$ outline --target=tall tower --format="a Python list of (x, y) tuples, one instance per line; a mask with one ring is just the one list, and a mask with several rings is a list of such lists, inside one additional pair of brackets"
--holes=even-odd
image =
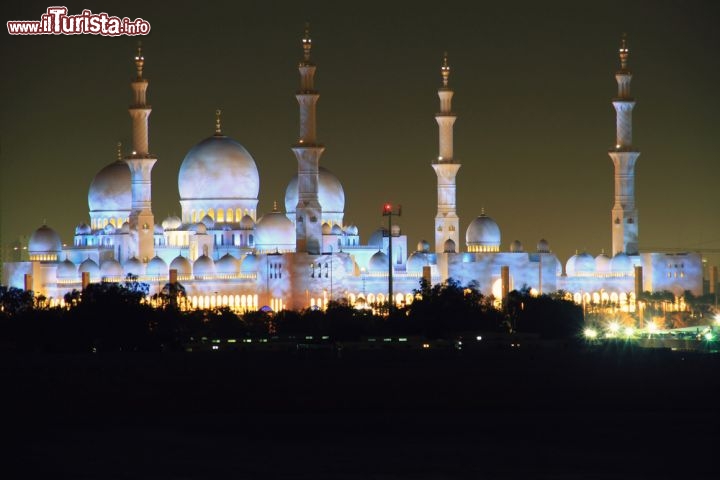
[(453, 149), (453, 128), (456, 118), (451, 105), (454, 92), (448, 86), (450, 70), (446, 53), (441, 67), (442, 85), (438, 90), (438, 94), (440, 101), (440, 112), (435, 116), (439, 129), (439, 152), (437, 160), (432, 164), (437, 176), (437, 213), (435, 219), (435, 251), (441, 254), (444, 250), (444, 243), (449, 239), (453, 239), (455, 245), (459, 247), (459, 219), (456, 212), (456, 176), (461, 164), (454, 162)]
[(124, 158), (131, 172), (131, 210), (129, 221), (133, 244), (135, 251), (130, 253), (145, 262), (154, 257), (154, 218), (151, 208), (151, 172), (157, 158), (149, 153), (148, 128), (148, 121), (152, 108), (146, 103), (146, 94), (148, 82), (143, 76), (144, 58), (139, 44), (137, 54), (134, 59), (137, 73), (136, 77), (131, 83), (133, 94), (133, 102), (129, 108), (129, 112), (132, 120), (133, 140), (133, 148), (131, 153)]
[(608, 152), (614, 163), (614, 204), (612, 210), (612, 249), (613, 255), (623, 252), (630, 255), (638, 254), (638, 214), (635, 202), (635, 189), (634, 182), (636, 161), (640, 154), (632, 145), (632, 112), (636, 102), (630, 95), (630, 86), (632, 75), (628, 67), (629, 49), (624, 35), (619, 51), (620, 68), (615, 75), (618, 86), (618, 95), (612, 102), (616, 112), (616, 145)]
[(317, 254), (321, 254), (322, 239), (321, 216), (322, 210), (318, 197), (319, 181), (319, 161), (325, 147), (317, 143), (316, 132), (316, 104), (320, 94), (314, 89), (314, 75), (317, 67), (311, 62), (310, 58), (312, 43), (309, 32), (309, 26), (306, 27), (302, 41), (304, 55), (298, 66), (300, 77), (300, 88), (296, 94), (300, 112), (300, 125), (299, 140), (292, 149), (297, 159), (298, 165), (298, 201), (296, 209), (296, 251)]

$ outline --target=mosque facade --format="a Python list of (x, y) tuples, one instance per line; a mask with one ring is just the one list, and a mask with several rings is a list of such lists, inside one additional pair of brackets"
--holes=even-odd
[(617, 143), (608, 151), (615, 168), (615, 196), (611, 216), (612, 255), (578, 252), (563, 265), (543, 238), (531, 252), (515, 239), (504, 251), (499, 225), (483, 211), (467, 226), (463, 250), (456, 207), (456, 180), (461, 165), (454, 157), (452, 96), (447, 55), (441, 65), (440, 108), (436, 115), (439, 131), (439, 153), (431, 165), (437, 176), (437, 212), (434, 222), (434, 246), (423, 240), (410, 252), (407, 238), (396, 224), (374, 231), (363, 244), (357, 227), (344, 222), (345, 196), (341, 181), (320, 162), (324, 149), (317, 136), (316, 107), (319, 94), (314, 85), (316, 66), (311, 60), (312, 40), (307, 30), (302, 39), (303, 56), (298, 65), (301, 85), (296, 93), (300, 116), (300, 133), (292, 148), (299, 169), (286, 188), (284, 211), (276, 203), (272, 211), (258, 217), (259, 175), (254, 157), (238, 142), (223, 133), (220, 110), (216, 112), (215, 133), (190, 149), (177, 173), (181, 213), (156, 223), (152, 210), (151, 185), (152, 169), (158, 158), (150, 152), (148, 129), (151, 108), (147, 102), (148, 81), (144, 76), (144, 58), (139, 48), (135, 58), (136, 76), (131, 85), (132, 151), (124, 155), (119, 145), (117, 159), (96, 173), (88, 193), (89, 221), (78, 224), (71, 244), (65, 245), (56, 231), (44, 224), (28, 238), (28, 261), (5, 263), (3, 284), (32, 290), (58, 304), (71, 290), (80, 290), (89, 282), (119, 282), (131, 275), (150, 285), (151, 294), (159, 292), (168, 282), (178, 281), (185, 287), (187, 308), (228, 307), (241, 311), (269, 307), (273, 310), (324, 307), (328, 301), (344, 299), (357, 306), (388, 302), (389, 278), (392, 271), (394, 303), (410, 303), (422, 277), (434, 284), (452, 278), (464, 285), (472, 283), (484, 294), (499, 298), (513, 288), (527, 288), (536, 293), (563, 291), (577, 302), (612, 303), (632, 311), (637, 292), (670, 290), (677, 296), (688, 290), (701, 295), (703, 283), (702, 257), (695, 253), (639, 252), (638, 219), (634, 187), (635, 165), (640, 153), (632, 143), (632, 112), (635, 102), (630, 95), (631, 72), (628, 67), (628, 49), (624, 39), (620, 49), (620, 68), (616, 73), (619, 94), (612, 100), (617, 114)]

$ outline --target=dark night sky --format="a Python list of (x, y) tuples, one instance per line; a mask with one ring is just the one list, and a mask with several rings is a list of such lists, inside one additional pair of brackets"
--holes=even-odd
[[(342, 180), (346, 194), (345, 222), (359, 225), (363, 242), (381, 222), (380, 205), (387, 200), (404, 205), (401, 224), (412, 245), (424, 238), (432, 241), (437, 181), (429, 163), (437, 156), (436, 95), (442, 51), (449, 51), (456, 110), (455, 157), (463, 165), (458, 176), (458, 205), (462, 232), (483, 207), (501, 226), (504, 249), (516, 237), (529, 249), (543, 236), (563, 261), (577, 249), (609, 251), (613, 168), (606, 151), (614, 144), (614, 111), (609, 101), (616, 91), (617, 48), (622, 31), (629, 34), (635, 98), (634, 142), (642, 152), (636, 169), (641, 246), (720, 247), (720, 225), (717, 214), (720, 140), (718, 129), (720, 70), (720, 9), (715, 1), (489, 2), (321, 2), (161, 2), (133, 1), (99, 2), (63, 2), (74, 15), (83, 9), (149, 20), (153, 32), (143, 39), (152, 115), (150, 145), (159, 158), (153, 173), (153, 209), (158, 222), (171, 213), (180, 213), (176, 174), (187, 150), (212, 133), (215, 107), (224, 108), (224, 131), (245, 145), (257, 161), (261, 182), (259, 212), (271, 210), (273, 199), (283, 203), (285, 186), (297, 168), (290, 146), (297, 138), (298, 108), (293, 95), (298, 86), (299, 39), (305, 20), (311, 21), (320, 98), (318, 137), (328, 148), (320, 161)], [(1, 191), (3, 242), (31, 232), (45, 219), (70, 243), (74, 224), (88, 220), (86, 191), (96, 171), (115, 159), (115, 142), (130, 144), (129, 89), (136, 38), (91, 36), (12, 36), (2, 33)], [(3, 6), (3, 20), (37, 20), (52, 3), (31, 1)]]

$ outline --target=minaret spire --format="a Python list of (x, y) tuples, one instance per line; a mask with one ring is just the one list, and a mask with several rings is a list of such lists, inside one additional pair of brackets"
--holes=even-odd
[(306, 24), (304, 34), (301, 40), (303, 51), (303, 60), (299, 62), (298, 67), (300, 78), (300, 88), (296, 94), (300, 111), (299, 140), (292, 149), (298, 162), (298, 203), (296, 207), (296, 251), (317, 254), (321, 253), (322, 239), (322, 231), (321, 227), (322, 209), (318, 199), (319, 181), (319, 161), (325, 147), (317, 143), (316, 130), (316, 104), (319, 98), (319, 94), (314, 88), (314, 75), (317, 67), (311, 62), (310, 57), (312, 46), (312, 40), (309, 29), (309, 24)]
[(154, 218), (151, 206), (151, 172), (157, 158), (149, 152), (148, 127), (151, 108), (147, 103), (146, 93), (149, 81), (143, 77), (144, 59), (141, 44), (138, 43), (137, 52), (134, 58), (136, 77), (131, 83), (131, 88), (133, 92), (133, 102), (129, 108), (129, 113), (132, 120), (133, 146), (132, 153), (126, 156), (124, 160), (128, 164), (131, 174), (132, 205), (129, 220), (132, 241), (131, 250), (131, 256), (135, 256), (146, 262), (154, 256)]
[(612, 102), (616, 112), (616, 140), (615, 147), (610, 150), (609, 154), (613, 161), (615, 170), (614, 183), (615, 194), (612, 212), (612, 233), (613, 255), (622, 252), (631, 255), (638, 253), (638, 214), (635, 203), (635, 192), (634, 185), (636, 161), (640, 154), (633, 146), (632, 139), (632, 114), (635, 102), (630, 93), (632, 74), (628, 67), (629, 51), (626, 34), (623, 34), (619, 50), (620, 68), (615, 75), (618, 86), (618, 95)]
[(215, 136), (223, 136), (222, 131), (221, 118), (222, 114), (222, 110), (218, 108), (215, 112)]
[(445, 52), (441, 66), (442, 85), (438, 90), (438, 95), (440, 102), (440, 111), (435, 116), (439, 130), (439, 151), (437, 159), (432, 165), (436, 173), (438, 181), (437, 188), (438, 207), (435, 219), (435, 249), (437, 253), (444, 253), (444, 244), (448, 239), (452, 239), (457, 247), (459, 244), (459, 218), (456, 212), (456, 175), (461, 165), (454, 161), (453, 142), (453, 127), (457, 117), (452, 111), (452, 99), (454, 92), (449, 86), (450, 67), (447, 52)]

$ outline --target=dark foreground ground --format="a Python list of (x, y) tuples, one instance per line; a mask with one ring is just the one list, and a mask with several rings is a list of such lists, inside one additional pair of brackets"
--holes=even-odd
[(0, 478), (146, 479), (276, 478), (287, 479), (386, 479), (521, 478), (525, 479), (668, 478), (720, 478), (720, 356), (648, 351), (587, 352), (563, 350), (537, 352), (514, 350), (487, 352), (344, 352), (340, 359), (333, 352), (70, 355), (0, 355), (0, 377), (3, 398)]

